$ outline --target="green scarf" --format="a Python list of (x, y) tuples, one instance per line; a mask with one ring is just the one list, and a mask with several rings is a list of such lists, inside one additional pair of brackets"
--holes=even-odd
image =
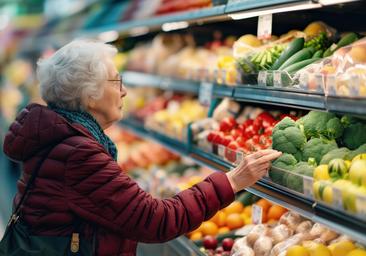
[(76, 123), (80, 124), (86, 128), (100, 144), (104, 146), (104, 147), (115, 160), (117, 160), (117, 149), (115, 145), (112, 141), (104, 132), (100, 126), (92, 115), (84, 111), (73, 111), (59, 108), (52, 104), (49, 104), (48, 107), (65, 118), (72, 123)]

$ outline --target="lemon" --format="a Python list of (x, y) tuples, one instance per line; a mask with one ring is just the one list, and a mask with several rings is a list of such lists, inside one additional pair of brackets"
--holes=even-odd
[(333, 190), (331, 186), (326, 186), (322, 194), (323, 201), (329, 204), (332, 204), (333, 200)]
[(328, 180), (330, 179), (328, 165), (323, 164), (318, 166), (314, 169), (314, 174), (313, 176), (315, 180)]
[(332, 256), (331, 251), (325, 245), (321, 244), (315, 244), (309, 248), (310, 256)]
[(343, 256), (348, 254), (348, 253), (356, 248), (354, 244), (352, 242), (348, 241), (342, 241), (331, 245), (328, 247), (330, 250), (332, 254), (332, 256)]
[(357, 249), (353, 250), (347, 254), (345, 255), (348, 256), (366, 256), (366, 251), (362, 249)]
[(287, 256), (309, 256), (309, 254), (308, 250), (304, 247), (302, 246), (296, 245), (291, 247), (287, 250), (286, 255)]

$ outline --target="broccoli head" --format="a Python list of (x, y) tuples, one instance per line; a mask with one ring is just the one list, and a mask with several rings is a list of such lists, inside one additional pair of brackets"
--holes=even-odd
[(276, 131), (283, 130), (289, 127), (295, 127), (296, 125), (295, 121), (292, 119), (288, 117), (286, 117), (281, 120), (281, 121), (277, 123), (275, 127), (273, 128), (272, 133), (275, 133)]
[(340, 148), (334, 149), (325, 154), (321, 159), (320, 164), (327, 164), (333, 159), (339, 158), (343, 159), (347, 156), (346, 155), (350, 153), (350, 150), (347, 148), (344, 147)]
[(333, 140), (328, 140), (321, 138), (312, 138), (305, 144), (302, 156), (302, 160), (307, 162), (309, 158), (315, 158), (316, 162), (316, 163), (320, 163), (322, 157), (330, 151), (334, 149), (338, 148), (336, 142)]
[(298, 162), (295, 166), (293, 171), (289, 172), (285, 175), (284, 179), (286, 186), (287, 187), (298, 192), (303, 193), (303, 176), (313, 177), (314, 166), (309, 165), (307, 162)]
[(305, 136), (298, 127), (292, 126), (284, 129), (273, 132), (272, 139), (272, 148), (276, 150), (280, 151), (284, 153), (292, 154), (297, 160), (301, 160), (301, 152), (306, 142), (306, 140)]
[(366, 153), (366, 144), (364, 144), (358, 147), (358, 148), (354, 150), (349, 152), (344, 158), (346, 160), (351, 160), (356, 156), (359, 154)]
[(365, 124), (361, 122), (356, 122), (358, 123), (351, 123), (344, 131), (342, 138), (343, 144), (350, 149), (353, 150), (366, 143), (366, 124)]
[(304, 132), (307, 138), (324, 136), (330, 139), (336, 139), (342, 136), (344, 127), (340, 119), (333, 113), (324, 112), (316, 111), (310, 111), (309, 113), (300, 119), (299, 118), (299, 123), (304, 126)]
[(296, 165), (297, 161), (293, 155), (286, 153), (284, 153), (278, 158), (273, 162), (272, 166), (278, 168), (278, 170), (274, 168), (269, 172), (269, 175), (273, 182), (282, 185), (286, 185), (284, 179), (286, 172), (282, 171), (283, 170), (289, 170), (289, 171), (293, 170), (295, 165)]

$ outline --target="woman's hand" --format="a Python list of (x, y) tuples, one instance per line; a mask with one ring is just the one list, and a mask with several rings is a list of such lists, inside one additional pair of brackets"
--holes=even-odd
[(243, 160), (236, 168), (230, 171), (226, 174), (234, 192), (235, 193), (241, 190), (254, 184), (258, 180), (264, 176), (270, 168), (271, 164), (271, 161), (279, 157), (283, 153), (275, 150), (268, 149), (262, 150), (249, 155), (245, 156)]

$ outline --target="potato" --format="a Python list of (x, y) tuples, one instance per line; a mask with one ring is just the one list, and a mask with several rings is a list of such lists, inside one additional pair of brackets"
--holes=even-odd
[(266, 236), (261, 236), (261, 237), (257, 239), (257, 240), (254, 244), (253, 249), (256, 256), (269, 256), (271, 250), (273, 245), (272, 240), (270, 237)]
[(302, 218), (299, 214), (292, 212), (288, 212), (282, 216), (279, 221), (280, 224), (284, 224), (288, 226), (292, 231), (296, 230), (296, 227), (301, 223), (303, 219)]
[(271, 230), (270, 235), (271, 233), (270, 237), (273, 239), (273, 243), (276, 244), (285, 240), (289, 238), (292, 234), (293, 233), (289, 227), (283, 224), (280, 224)]
[(265, 235), (269, 232), (269, 230), (267, 226), (263, 224), (258, 224), (260, 225), (257, 225), (251, 230), (247, 236), (246, 235), (247, 241), (249, 246), (253, 247), (254, 244), (259, 237)]
[(301, 222), (296, 228), (296, 232), (294, 233), (303, 233), (308, 231), (312, 229), (313, 223), (310, 221), (305, 221)]

